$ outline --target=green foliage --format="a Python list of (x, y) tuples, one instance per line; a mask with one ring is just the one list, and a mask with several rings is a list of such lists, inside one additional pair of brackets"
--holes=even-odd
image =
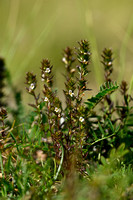
[[(41, 70), (42, 92), (37, 93), (37, 87), (38, 83), (36, 75), (30, 72), (26, 73), (26, 89), (29, 95), (33, 96), (34, 102), (29, 104), (34, 110), (24, 116), (24, 111), (21, 102), (21, 95), (12, 87), (15, 95), (16, 103), (16, 110), (6, 108), (1, 108), (0, 113), (0, 190), (0, 197), (10, 199), (100, 199), (131, 199), (133, 195), (132, 190), (132, 166), (133, 162), (132, 158), (133, 154), (132, 132), (132, 115), (133, 117), (131, 104), (132, 98), (128, 93), (128, 86), (124, 80), (120, 85), (121, 100), (123, 99), (122, 105), (118, 101), (114, 102), (110, 95), (118, 89), (117, 83), (111, 80), (111, 75), (113, 71), (113, 54), (111, 49), (104, 49), (102, 55), (102, 61), (105, 73), (105, 83), (100, 87), (100, 91), (94, 96), (87, 100), (84, 97), (85, 93), (91, 91), (88, 87), (88, 75), (90, 71), (88, 68), (91, 60), (90, 43), (85, 40), (81, 40), (74, 52), (72, 48), (68, 47), (64, 50), (64, 54), (62, 60), (65, 65), (66, 73), (64, 74), (65, 80), (65, 87), (64, 91), (66, 105), (63, 108), (62, 103), (57, 95), (57, 91), (53, 89), (53, 67), (48, 59), (42, 59), (40, 70)], [(7, 123), (8, 113), (11, 113), (14, 118), (10, 122), (11, 126)]]
[(125, 146), (123, 143), (118, 149), (112, 149), (108, 158), (101, 157), (101, 164), (97, 166), (96, 166), (91, 163), (91, 164), (86, 166), (86, 172), (87, 176), (82, 179), (76, 175), (72, 176), (68, 181), (64, 183), (64, 188), (65, 193), (61, 192), (57, 197), (56, 199), (64, 200), (65, 199), (69, 199), (71, 200), (75, 198), (75, 199), (82, 200), (90, 199), (95, 200), (103, 199), (116, 200), (121, 199), (123, 200), (128, 199), (132, 199), (133, 195), (133, 189), (132, 185), (133, 181), (133, 175), (131, 166), (130, 164), (127, 168), (123, 163), (123, 155), (127, 155), (127, 150), (125, 150)]
[(87, 103), (86, 101), (87, 106), (89, 111), (95, 107), (102, 99), (106, 97), (106, 95), (107, 95), (113, 92), (117, 89), (118, 89), (118, 87), (116, 83), (114, 85), (112, 82), (108, 82), (106, 83), (100, 87), (100, 91), (96, 96), (91, 98), (90, 100), (89, 98)]

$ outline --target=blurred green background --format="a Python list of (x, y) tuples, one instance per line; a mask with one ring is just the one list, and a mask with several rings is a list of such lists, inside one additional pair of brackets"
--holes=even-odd
[(90, 41), (92, 54), (92, 63), (90, 67), (92, 73), (90, 76), (90, 86), (95, 94), (103, 79), (103, 70), (100, 62), (101, 58), (100, 59), (101, 51), (106, 47), (113, 47), (115, 61), (114, 64), (114, 79), (120, 80), (124, 78), (130, 83), (132, 76), (133, 54), (133, 0), (113, 0), (109, 1), (105, 0), (0, 0), (0, 56), (5, 57), (6, 65), (10, 72), (12, 77), (13, 84), (23, 91), (24, 102), (27, 103), (29, 98), (24, 90), (25, 86), (25, 73), (28, 71), (32, 71), (38, 74), (39, 78), (40, 71), (39, 69), (41, 60), (44, 58), (49, 58), (54, 66), (54, 72), (55, 86), (59, 88), (59, 94), (62, 95), (60, 91), (63, 87), (63, 82), (61, 73), (64, 71), (63, 65), (61, 61), (62, 55), (62, 50), (67, 46), (76, 46), (78, 41), (82, 39), (87, 39)]

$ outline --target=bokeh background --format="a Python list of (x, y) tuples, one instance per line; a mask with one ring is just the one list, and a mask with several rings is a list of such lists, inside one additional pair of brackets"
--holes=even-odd
[(100, 62), (101, 58), (100, 59), (101, 51), (106, 47), (111, 47), (114, 52), (114, 80), (118, 79), (118, 84), (122, 79), (126, 79), (130, 84), (132, 81), (133, 49), (133, 0), (113, 0), (109, 1), (105, 0), (0, 0), (0, 56), (5, 58), (7, 68), (10, 71), (13, 83), (19, 90), (22, 90), (24, 103), (28, 103), (28, 99), (29, 97), (24, 90), (25, 86), (25, 73), (28, 71), (32, 71), (37, 74), (39, 79), (40, 71), (39, 69), (41, 60), (44, 58), (49, 58), (54, 66), (54, 73), (55, 87), (59, 87), (59, 95), (62, 97), (61, 89), (63, 88), (63, 79), (61, 73), (64, 72), (64, 67), (62, 61), (61, 63), (63, 49), (67, 46), (74, 47), (72, 46), (77, 46), (77, 41), (83, 39), (87, 39), (90, 41), (92, 56), (92, 61), (90, 68), (92, 72), (89, 79), (90, 84), (90, 88), (92, 88), (95, 94), (103, 80), (103, 68)]

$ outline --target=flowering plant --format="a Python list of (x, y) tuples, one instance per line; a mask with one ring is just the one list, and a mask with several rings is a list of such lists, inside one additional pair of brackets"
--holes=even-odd
[[(106, 78), (106, 84), (102, 86), (102, 88), (98, 94), (90, 99), (85, 103), (83, 98), (86, 92), (91, 91), (88, 87), (88, 75), (89, 71), (88, 66), (91, 60), (91, 54), (90, 49), (89, 42), (85, 40), (80, 40), (82, 41), (78, 43), (79, 47), (75, 49), (75, 54), (72, 49), (68, 47), (64, 50), (62, 61), (65, 64), (66, 74), (64, 75), (66, 80), (65, 85), (64, 93), (66, 101), (66, 106), (63, 110), (62, 103), (57, 96), (57, 92), (53, 90), (53, 80), (52, 69), (53, 67), (48, 59), (44, 59), (41, 64), (41, 75), (43, 86), (43, 95), (45, 96), (40, 99), (40, 95), (36, 95), (35, 91), (37, 84), (36, 76), (29, 72), (28, 71), (26, 79), (27, 89), (28, 93), (35, 97), (35, 104), (29, 104), (35, 108), (36, 113), (38, 113), (39, 117), (38, 124), (41, 124), (40, 128), (43, 132), (45, 137), (45, 142), (49, 136), (53, 139), (52, 140), (56, 160), (60, 160), (63, 155), (63, 162), (61, 162), (65, 173), (70, 173), (70, 170), (73, 165), (77, 168), (82, 165), (83, 165), (85, 157), (87, 156), (86, 151), (86, 147), (89, 143), (88, 141), (89, 133), (91, 125), (89, 119), (93, 108), (103, 99), (118, 88), (117, 84), (113, 84), (109, 78)], [(108, 69), (112, 72), (110, 69), (112, 67), (111, 52), (109, 52), (108, 61), (106, 65), (104, 60), (105, 67), (106, 74)], [(47, 119), (45, 123), (46, 124), (42, 123), (42, 113), (45, 113)], [(108, 50), (104, 50), (102, 58), (103, 57), (105, 61), (104, 55), (108, 55)], [(41, 104), (46, 105), (41, 108)], [(91, 142), (91, 136), (90, 139)]]

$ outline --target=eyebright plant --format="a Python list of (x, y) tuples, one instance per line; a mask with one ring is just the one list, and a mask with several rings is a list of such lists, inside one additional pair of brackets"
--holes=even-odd
[[(38, 125), (42, 131), (42, 125), (43, 127), (44, 134), (44, 138), (46, 141), (48, 137), (51, 137), (54, 150), (55, 154), (55, 158), (57, 161), (63, 159), (63, 163), (61, 161), (63, 173), (70, 173), (71, 169), (73, 165), (77, 168), (81, 168), (88, 153), (88, 148), (90, 145), (92, 135), (91, 128), (93, 126), (93, 122), (90, 122), (90, 116), (92, 115), (92, 111), (99, 102), (104, 99), (111, 98), (108, 96), (118, 88), (117, 83), (113, 83), (109, 77), (112, 72), (112, 51), (105, 49), (102, 56), (103, 58), (103, 63), (105, 67), (105, 84), (102, 85), (99, 93), (94, 97), (93, 97), (86, 102), (85, 103), (83, 98), (86, 92), (90, 92), (90, 88), (88, 88), (88, 75), (89, 71), (88, 67), (91, 61), (91, 55), (89, 42), (85, 40), (81, 40), (78, 44), (79, 46), (74, 49), (74, 50), (68, 47), (64, 50), (64, 54), (62, 60), (65, 66), (66, 72), (64, 75), (66, 80), (65, 85), (64, 93), (66, 101), (66, 106), (63, 110), (62, 103), (57, 96), (57, 92), (53, 88), (53, 80), (52, 69), (53, 67), (48, 59), (44, 59), (41, 64), (41, 78), (43, 86), (43, 93), (44, 97), (40, 98), (40, 95), (36, 95), (36, 91), (37, 83), (36, 76), (32, 73), (28, 72), (26, 76), (26, 83), (29, 87), (26, 87), (27, 92), (35, 98), (35, 104), (29, 104), (35, 108), (35, 112), (38, 113)], [(47, 120), (44, 125), (42, 122), (42, 113), (45, 113)], [(40, 106), (45, 104), (45, 106)]]

